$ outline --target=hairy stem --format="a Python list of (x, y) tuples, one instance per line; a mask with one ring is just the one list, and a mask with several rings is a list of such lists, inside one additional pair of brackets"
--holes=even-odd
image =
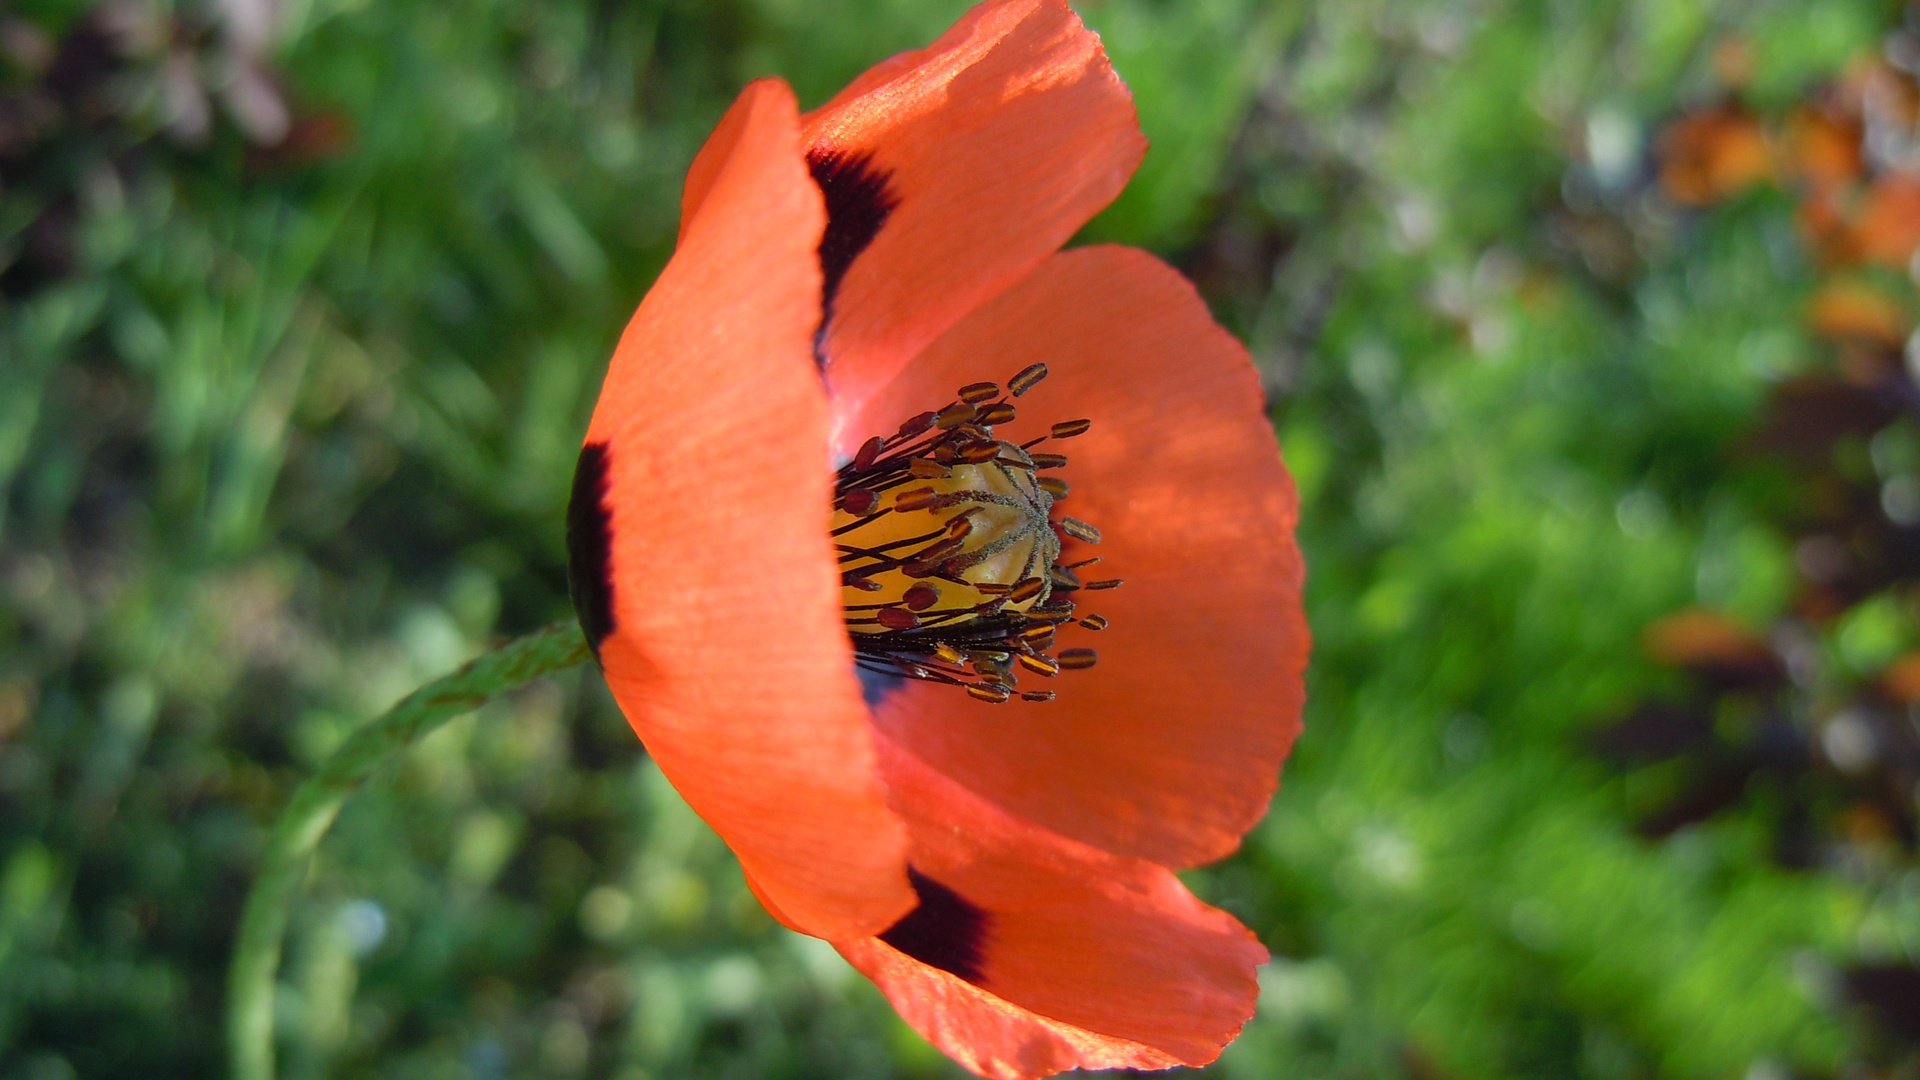
[(230, 1064), (234, 1080), (271, 1080), (274, 1074), (273, 1009), (276, 976), (293, 901), (304, 881), (311, 856), (348, 797), (377, 770), (445, 722), (474, 709), (496, 695), (583, 662), (590, 653), (577, 625), (566, 621), (509, 642), (406, 696), (386, 713), (357, 730), (298, 788), (274, 829), (244, 910), (230, 969), (227, 1018)]

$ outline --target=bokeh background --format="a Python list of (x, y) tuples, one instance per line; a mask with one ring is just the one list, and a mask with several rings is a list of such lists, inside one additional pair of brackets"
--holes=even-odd
[[(1315, 648), (1307, 726), (1271, 814), (1236, 857), (1191, 879), (1272, 946), (1259, 1015), (1214, 1071), (1221, 1077), (1911, 1078), (1920, 1075), (1920, 871), (1916, 871), (1920, 401), (1907, 339), (1920, 312), (1920, 34), (1912, 10), (1890, 0), (1340, 0), (1081, 0), (1134, 92), (1154, 150), (1128, 192), (1087, 234), (1147, 246), (1185, 268), (1262, 364), (1302, 501)], [(779, 73), (813, 104), (880, 57), (931, 40), (964, 0), (382, 0), (10, 0), (0, 15), (0, 1077), (220, 1076), (223, 985), (237, 914), (269, 827), (294, 785), (359, 722), (490, 644), (566, 615), (561, 518), (576, 448), (610, 344), (671, 246), (680, 177), (697, 144), (745, 79)], [(733, 860), (646, 762), (596, 675), (576, 669), (445, 727), (368, 786), (327, 839), (293, 923), (279, 1004), (283, 1074), (292, 1077), (955, 1077), (826, 946), (780, 931), (749, 898)]]

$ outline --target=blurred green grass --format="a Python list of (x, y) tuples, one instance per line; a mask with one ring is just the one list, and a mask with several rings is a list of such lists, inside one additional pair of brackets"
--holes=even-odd
[[(1749, 44), (1755, 99), (1788, 102), (1879, 43), (1899, 13), (1880, 1), (1261, 4), (1252, 0), (1087, 0), (1155, 147), (1130, 190), (1087, 232), (1156, 249), (1186, 267), (1263, 364), (1301, 492), (1315, 650), (1307, 728), (1272, 813), (1236, 858), (1193, 879), (1274, 948), (1259, 1016), (1215, 1070), (1223, 1077), (1773, 1077), (1833, 1075), (1864, 1039), (1834, 973), (1858, 954), (1913, 958), (1920, 903), (1914, 870), (1794, 872), (1770, 857), (1763, 805), (1647, 841), (1632, 826), (1668, 773), (1617, 771), (1587, 748), (1600, 722), (1678, 683), (1639, 649), (1648, 622), (1691, 604), (1765, 624), (1788, 607), (1793, 557), (1726, 462), (1775, 381), (1820, 361), (1799, 314), (1815, 273), (1794, 245), (1791, 205), (1763, 192), (1711, 213), (1680, 213), (1649, 189), (1651, 136), (1681, 106), (1713, 96), (1712, 49), (1734, 36)], [(919, 0), (675, 0), (622, 4), (288, 2), (179, 10), (192, 34), (167, 35), (173, 8), (41, 1), (4, 12), (7, 94), (47, 77), (35, 57), (105, 20), (128, 57), (67, 72), (77, 87), (0, 188), (0, 1076), (217, 1076), (226, 949), (265, 831), (293, 785), (358, 722), (495, 640), (565, 614), (560, 514), (579, 437), (611, 342), (672, 245), (680, 177), (694, 149), (742, 81), (779, 73), (815, 103), (881, 56), (928, 41), (963, 9)], [(529, 689), (439, 733), (352, 803), (324, 848), (293, 931), (280, 1008), (286, 1076), (954, 1076), (828, 948), (780, 931), (750, 899), (730, 858), (646, 763), (596, 676), (578, 674)], [(265, 141), (256, 126), (251, 69), (272, 72), (295, 116), (294, 137)], [(1913, 645), (1909, 609), (1895, 606), (1887, 649)], [(277, 27), (256, 46), (235, 26), (264, 10)]]

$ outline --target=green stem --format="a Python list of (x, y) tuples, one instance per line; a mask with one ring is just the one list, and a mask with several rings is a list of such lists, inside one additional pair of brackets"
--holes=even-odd
[(355, 731), (296, 791), (273, 831), (243, 913), (229, 975), (228, 1032), (230, 1063), (234, 1080), (273, 1080), (273, 1004), (276, 974), (293, 901), (305, 879), (311, 856), (347, 798), (381, 766), (449, 720), (477, 708), (495, 695), (583, 662), (590, 653), (577, 625), (569, 621), (549, 627), (506, 644), (408, 695), (383, 715)]

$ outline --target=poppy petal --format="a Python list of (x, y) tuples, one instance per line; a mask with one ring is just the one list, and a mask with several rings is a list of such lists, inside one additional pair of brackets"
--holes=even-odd
[(1263, 946), (1230, 915), (1199, 902), (1170, 871), (1150, 863), (1117, 857), (1040, 830), (1003, 812), (906, 754), (882, 748), (885, 769), (910, 825), (920, 907), (885, 935), (835, 946), (880, 988), (910, 1025), (950, 1056), (983, 1077), (1035, 1078), (1074, 1068), (1164, 1068), (1211, 1063), (1249, 1018), (1257, 995), (1255, 969), (1268, 957)]
[(815, 254), (824, 219), (820, 195), (804, 171), (796, 104), (784, 83), (752, 84), (722, 121), (690, 172), (680, 244), (618, 343), (589, 431), (568, 520), (576, 603), (614, 695), (664, 774), (734, 850), (752, 881), (793, 926), (824, 937), (869, 933), (890, 924), (915, 903), (905, 872), (905, 830), (886, 805), (841, 609), (839, 577), (827, 530), (832, 483), (827, 460), (828, 404), (811, 356), (821, 278)]
[(858, 395), (878, 385), (959, 317), (1042, 261), (1120, 192), (1145, 150), (1130, 96), (1108, 63), (1099, 41), (1061, 0), (1000, 0), (979, 5), (930, 48), (896, 57), (872, 70), (804, 120), (809, 161), (827, 199), (830, 217), (822, 247), (828, 317), (820, 343), (834, 393)]
[(1297, 504), (1246, 349), (1213, 321), (1204, 303), (1178, 273), (1142, 251), (1100, 246), (1062, 253), (954, 327), (842, 429), (886, 431), (902, 417), (947, 402), (957, 387), (1045, 362), (1051, 374), (1016, 403), (1020, 418), (998, 432), (1016, 443), (1045, 433), (1050, 422), (1091, 418), (1086, 434), (1040, 446), (1070, 459), (1061, 475), (1072, 487), (1058, 511), (1096, 525), (1104, 537), (1097, 547), (1069, 540), (1064, 562), (1099, 555), (1104, 562), (1078, 571), (1083, 580), (1122, 578), (1121, 588), (1075, 593), (1079, 611), (1111, 620), (1100, 632), (1063, 627), (1059, 645), (1096, 649), (1098, 666), (1043, 682), (1058, 700), (985, 706), (940, 684), (899, 682), (876, 702), (877, 725), (922, 758), (1017, 815), (1110, 851), (1178, 867), (1224, 857), (1263, 813), (1300, 724), (1308, 634), (1301, 610), (1302, 563), (1293, 538)]

